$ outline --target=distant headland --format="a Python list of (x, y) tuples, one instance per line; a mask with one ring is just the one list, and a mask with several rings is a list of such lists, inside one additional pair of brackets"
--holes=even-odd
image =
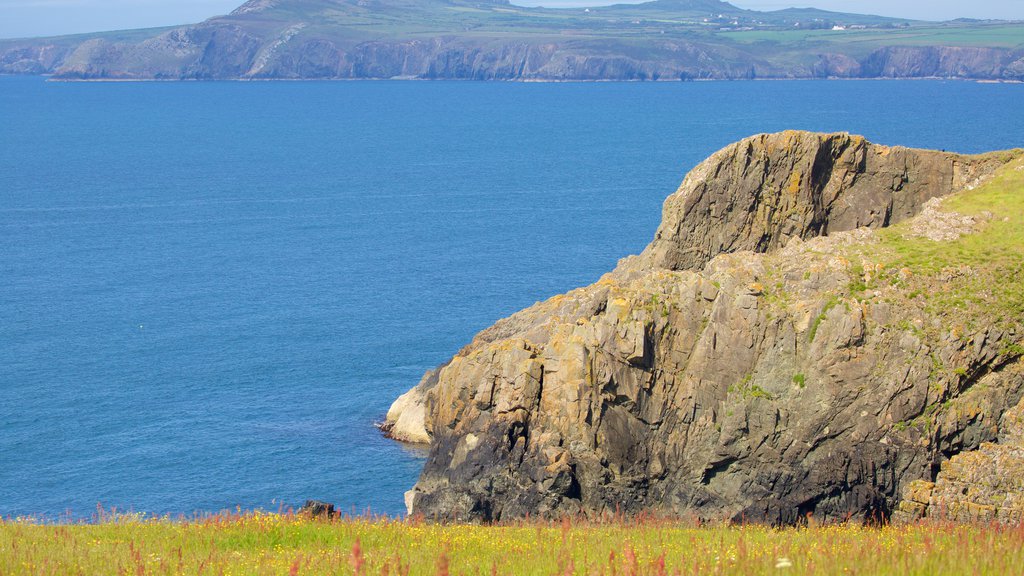
[(534, 81), (654, 81), (839, 78), (949, 78), (994, 81), (1024, 81), (1024, 22), (961, 20), (938, 23), (804, 9), (763, 12), (741, 9), (719, 0), (656, 0), (642, 4), (568, 9), (526, 8), (495, 0), (250, 0), (228, 15), (192, 25), (35, 39), (0, 40), (0, 74), (44, 75), (67, 80), (456, 79)]

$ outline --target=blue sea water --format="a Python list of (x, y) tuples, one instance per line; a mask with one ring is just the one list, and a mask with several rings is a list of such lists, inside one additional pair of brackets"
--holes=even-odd
[(557, 293), (594, 281), (626, 254), (639, 252), (654, 234), (663, 201), (690, 167), (717, 149), (748, 134), (792, 128), (860, 133), (877, 142), (975, 152), (1024, 145), (1024, 86), (949, 82), (801, 82), (528, 84), (447, 82), (68, 83), (0, 77), (0, 515), (89, 516), (97, 506), (164, 514), (291, 506), (311, 497), (331, 501), (348, 510), (398, 514), (422, 463), (423, 453), (383, 439), (374, 427), (393, 399), (496, 319)]

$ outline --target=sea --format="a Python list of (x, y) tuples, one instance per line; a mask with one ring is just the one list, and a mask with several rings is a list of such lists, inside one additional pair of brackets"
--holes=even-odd
[(663, 83), (298, 82), (60, 83), (33, 77), (0, 79), (0, 516), (86, 521), (100, 510), (190, 517), (225, 510), (286, 510), (312, 498), (332, 502), (346, 513), (403, 515), (403, 493), (416, 482), (425, 451), (384, 439), (376, 427), (392, 401), (491, 323), (539, 300), (593, 282), (624, 256), (641, 251), (654, 235), (663, 201), (698, 161), (745, 135), (789, 129), (848, 131), (881, 143), (972, 153), (1024, 145), (1024, 85), (934, 81), (795, 81)]

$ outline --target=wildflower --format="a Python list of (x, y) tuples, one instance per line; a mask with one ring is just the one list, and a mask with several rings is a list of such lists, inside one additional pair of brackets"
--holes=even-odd
[(362, 552), (360, 539), (357, 537), (353, 546), (351, 554), (350, 563), (356, 576), (361, 576), (363, 573), (363, 569), (365, 562)]
[(437, 576), (449, 576), (449, 560), (444, 550), (442, 550), (439, 557), (437, 559)]

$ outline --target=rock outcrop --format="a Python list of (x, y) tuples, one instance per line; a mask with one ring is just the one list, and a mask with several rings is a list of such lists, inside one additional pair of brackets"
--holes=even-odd
[(431, 438), (426, 426), (427, 408), (425, 391), (436, 387), (439, 368), (427, 372), (416, 387), (411, 389), (394, 401), (388, 411), (384, 421), (380, 426), (381, 431), (388, 437), (400, 441), (410, 443), (429, 443)]
[(747, 250), (763, 253), (786, 245), (793, 237), (808, 238), (861, 227), (882, 228), (916, 214), (928, 199), (949, 194), (978, 179), (987, 167), (948, 154), (871, 145), (863, 139), (841, 135), (818, 138), (792, 133), (781, 136), (759, 136), (722, 150), (688, 174), (679, 191), (665, 202), (662, 221), (654, 240), (643, 256), (651, 260), (644, 265), (673, 270), (698, 269), (717, 254)]
[[(663, 221), (652, 244), (594, 284), (537, 304), (489, 327), (403, 399), (405, 406), (423, 405), (423, 429), (405, 432), (430, 438), (430, 455), (418, 482), (407, 498), (413, 512), (436, 518), (486, 521), (521, 517), (651, 512), (669, 515), (793, 524), (810, 513), (823, 520), (887, 518), (897, 505), (903, 490), (916, 480), (932, 481), (949, 457), (998, 441), (1000, 416), (1022, 399), (1024, 380), (1019, 362), (1020, 319), (981, 303), (975, 308), (937, 306), (925, 296), (931, 290), (957, 291), (985, 272), (959, 268), (929, 272), (901, 267), (881, 229), (916, 216), (930, 200), (974, 187), (1022, 156), (1018, 152), (971, 156), (879, 146), (848, 134), (785, 133), (752, 137), (722, 150), (694, 169), (665, 204)], [(973, 220), (939, 218), (933, 201), (927, 229), (950, 223), (970, 227)], [(402, 422), (402, 403), (388, 417)]]
[[(983, 442), (979, 449), (958, 454), (942, 464), (941, 469), (935, 481), (919, 480), (910, 483), (904, 491), (904, 499), (899, 504), (896, 517), (906, 520), (915, 520), (924, 517), (967, 522), (998, 522), (1011, 525), (1018, 525), (1024, 522), (1024, 400), (1003, 416), (997, 443)], [(1017, 370), (1024, 368), (1018, 363)]]

